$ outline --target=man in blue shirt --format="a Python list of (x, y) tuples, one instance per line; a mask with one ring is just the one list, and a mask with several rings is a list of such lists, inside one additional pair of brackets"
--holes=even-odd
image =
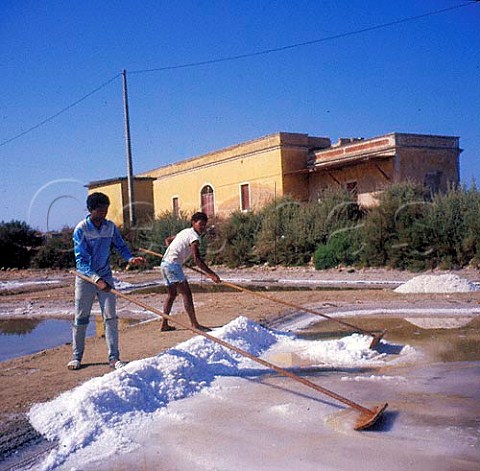
[(110, 367), (119, 369), (126, 364), (120, 360), (118, 346), (118, 323), (116, 313), (116, 297), (109, 289), (114, 286), (110, 263), (110, 254), (113, 246), (122, 257), (132, 265), (144, 263), (143, 257), (133, 257), (128, 247), (122, 238), (118, 229), (113, 222), (106, 219), (110, 201), (105, 194), (96, 192), (89, 195), (87, 199), (87, 208), (90, 214), (76, 226), (73, 235), (75, 259), (78, 272), (90, 278), (95, 284), (88, 282), (77, 277), (75, 283), (75, 318), (72, 326), (73, 344), (73, 354), (72, 359), (67, 365), (68, 369), (75, 370), (80, 368), (85, 346), (86, 332), (93, 303), (96, 297), (98, 298), (104, 323), (106, 343), (107, 343)]

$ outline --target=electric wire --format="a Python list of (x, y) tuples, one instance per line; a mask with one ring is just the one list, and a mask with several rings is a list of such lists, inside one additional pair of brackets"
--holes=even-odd
[(0, 143), (0, 147), (5, 145), (27, 134), (49, 122), (82, 102), (97, 92), (105, 87), (119, 77), (121, 73), (116, 74), (116, 75), (81, 98), (67, 106), (58, 112), (50, 116), (39, 123), (20, 133), (15, 136), (4, 141)]
[(163, 71), (202, 66), (260, 56), (302, 47), (343, 38), (389, 27), (443, 13), (468, 6), (479, 2), (476, 0), (439, 10), (433, 11), (418, 15), (404, 18), (390, 22), (372, 26), (353, 31), (333, 35), (322, 38), (260, 51), (231, 56), (220, 58), (163, 67), (129, 71), (129, 74), (139, 74)]
[[(462, 4), (409, 17), (353, 31), (338, 34), (322, 38), (260, 51), (214, 59), (149, 69), (145, 69), (130, 71), (129, 74), (139, 74), (171, 70), (197, 67), (261, 56), (316, 44), (361, 34), (421, 19), (440, 14), (475, 4), (479, 4), (479, 0), (473, 0)], [(116, 75), (79, 99), (67, 106), (61, 110), (22, 132), (0, 143), (1, 147), (26, 135), (51, 121), (82, 102), (117, 79), (123, 73), (117, 73)]]

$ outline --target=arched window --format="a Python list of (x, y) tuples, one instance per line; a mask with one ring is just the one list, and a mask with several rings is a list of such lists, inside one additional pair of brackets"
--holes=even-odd
[(214, 216), (214, 192), (213, 188), (209, 185), (205, 185), (201, 191), (201, 208), (204, 213), (206, 213), (209, 218)]

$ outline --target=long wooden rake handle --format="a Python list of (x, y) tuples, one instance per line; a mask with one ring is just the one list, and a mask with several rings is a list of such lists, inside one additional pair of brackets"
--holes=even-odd
[[(222, 281), (223, 284), (232, 288), (242, 291), (247, 292), (255, 296), (266, 299), (273, 302), (292, 308), (312, 314), (317, 315), (341, 324), (347, 326), (365, 334), (372, 335), (374, 334), (347, 322), (332, 317), (328, 315), (306, 307), (297, 305), (265, 294), (260, 292), (255, 291), (226, 281)], [(194, 270), (198, 272), (200, 270)]]
[[(275, 371), (283, 376), (288, 377), (300, 383), (351, 407), (370, 417), (373, 414), (377, 414), (376, 410), (371, 410), (344, 397), (334, 392), (320, 386), (310, 381), (291, 372), (279, 367), (272, 363), (255, 356), (246, 351), (235, 346), (187, 324), (170, 315), (165, 314), (161, 311), (138, 300), (130, 296), (120, 292), (112, 288), (110, 291), (117, 296), (137, 305), (187, 329), (239, 354)], [(85, 281), (95, 284), (92, 279), (78, 272), (74, 272), (76, 276)]]
[[(336, 318), (330, 316), (321, 312), (276, 298), (263, 293), (259, 292), (228, 282), (222, 280), (221, 283), (224, 285), (243, 292), (247, 292), (255, 296), (292, 308), (328, 319), (353, 329), (364, 334), (374, 337), (374, 340), (372, 341), (371, 348), (378, 343), (383, 334), (377, 334)], [(162, 258), (163, 256), (159, 253), (146, 249), (141, 248), (140, 251)], [(204, 272), (194, 267), (188, 267), (192, 270), (202, 275), (207, 276)]]

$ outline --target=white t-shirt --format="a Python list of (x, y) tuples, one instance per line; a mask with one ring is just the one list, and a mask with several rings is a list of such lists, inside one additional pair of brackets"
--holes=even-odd
[(191, 253), (191, 244), (196, 241), (200, 241), (200, 235), (191, 227), (179, 232), (168, 247), (162, 259), (167, 262), (174, 263), (182, 264), (190, 257)]

